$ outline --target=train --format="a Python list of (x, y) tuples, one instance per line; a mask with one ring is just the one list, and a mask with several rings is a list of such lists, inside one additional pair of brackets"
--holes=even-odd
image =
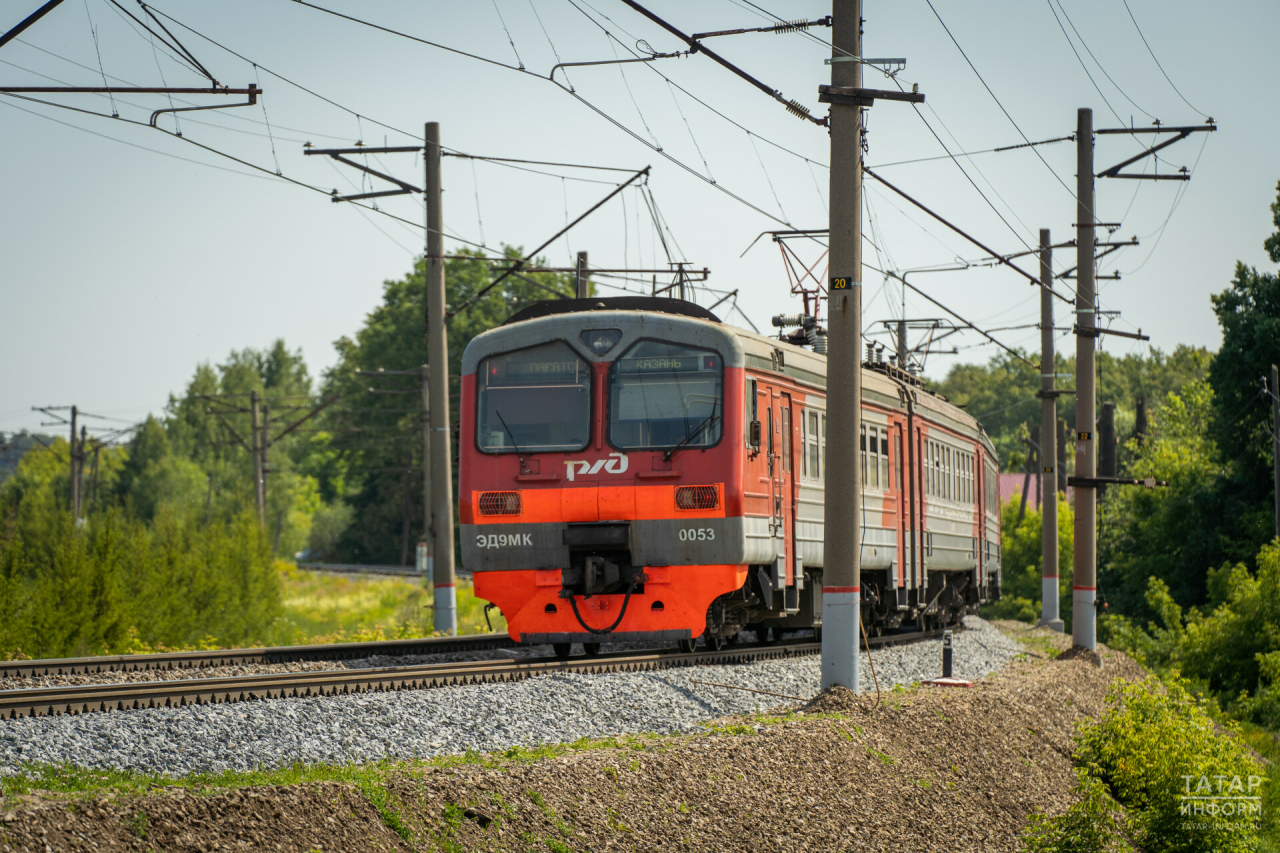
[[(729, 325), (705, 308), (681, 299), (634, 296), (537, 302), (468, 342), (462, 358), (459, 430), (459, 529), (462, 566), (473, 575), (475, 595), (500, 609), (514, 642), (549, 645), (562, 657), (577, 643), (592, 655), (606, 642), (645, 641), (692, 651), (700, 637), (708, 649), (720, 649), (747, 629), (764, 641), (802, 630), (821, 631), (826, 444), (853, 438), (827, 433), (825, 338), (811, 318), (796, 316), (797, 330), (772, 337)], [(919, 376), (873, 354), (862, 365), (861, 617), (868, 634), (949, 626), (1001, 594), (998, 454), (976, 418), (926, 388)]]

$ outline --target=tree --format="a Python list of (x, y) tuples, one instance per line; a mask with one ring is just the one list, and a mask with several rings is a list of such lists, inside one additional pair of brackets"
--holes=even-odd
[[(324, 396), (340, 394), (343, 399), (326, 413), (322, 423), (329, 432), (316, 440), (323, 450), (314, 447), (304, 469), (317, 478), (325, 501), (343, 499), (352, 505), (352, 522), (333, 548), (345, 561), (371, 563), (399, 563), (402, 551), (405, 517), (409, 518), (409, 543), (416, 542), (422, 531), (420, 376), (390, 374), (383, 380), (361, 375), (357, 371), (417, 370), (425, 361), (425, 273), (421, 260), (405, 278), (384, 283), (383, 302), (371, 312), (355, 337), (343, 337), (334, 343), (340, 358), (324, 377)], [(517, 308), (551, 297), (544, 289), (514, 277), (510, 277), (450, 319), (447, 325), (451, 410), (456, 423), (462, 354), (471, 338), (504, 322)], [(492, 281), (494, 275), (489, 262), (477, 257), (445, 261), (446, 302), (457, 311)], [(569, 275), (533, 273), (527, 277), (568, 296), (574, 292)], [(507, 258), (523, 257), (519, 249), (506, 247)], [(402, 394), (370, 394), (370, 390), (407, 392)]]
[[(1219, 403), (1214, 420), (1214, 435), (1225, 458), (1238, 462), (1239, 481), (1252, 498), (1260, 503), (1272, 495), (1270, 423), (1271, 407), (1261, 387), (1265, 377), (1270, 377), (1270, 365), (1280, 363), (1280, 277), (1271, 272), (1261, 272), (1238, 261), (1231, 287), (1211, 298), (1223, 335), (1222, 348), (1210, 371), (1210, 380)], [(1278, 182), (1276, 202), (1270, 205), (1276, 230), (1264, 243), (1272, 261), (1280, 263), (1280, 186)]]
[[(1020, 440), (1033, 427), (1040, 425), (1040, 378), (1036, 369), (1008, 353), (999, 353), (985, 365), (963, 364), (953, 365), (946, 377), (933, 388), (977, 418), (994, 442), (1004, 470), (1022, 470), (1026, 449)], [(1137, 400), (1145, 397), (1150, 411), (1157, 409), (1168, 393), (1206, 376), (1213, 357), (1208, 349), (1179, 345), (1169, 355), (1153, 347), (1147, 354), (1129, 353), (1119, 357), (1107, 351), (1098, 352), (1096, 362), (1098, 401), (1116, 403), (1116, 433), (1123, 438), (1133, 433)], [(1074, 430), (1075, 414), (1074, 399), (1066, 394), (1057, 400), (1057, 415)], [(1056, 354), (1054, 372), (1062, 376), (1074, 376), (1075, 358)], [(1128, 449), (1121, 449), (1121, 462), (1128, 460)], [(1059, 380), (1058, 386), (1070, 385), (1072, 380)], [(1033, 362), (1039, 357), (1026, 355)]]

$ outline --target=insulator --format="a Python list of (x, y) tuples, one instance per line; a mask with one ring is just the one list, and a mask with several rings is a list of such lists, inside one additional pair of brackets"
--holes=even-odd
[(875, 345), (872, 341), (871, 342), (866, 343), (866, 360), (869, 364), (874, 361)]
[(777, 27), (773, 31), (780, 34), (789, 33), (807, 29), (811, 26), (811, 23), (804, 19), (798, 19), (787, 21)]
[(827, 334), (823, 331), (821, 331), (816, 334), (812, 343), (812, 348), (815, 353), (825, 354), (827, 351)]
[(788, 326), (802, 326), (806, 315), (800, 314), (779, 314), (772, 317), (772, 326), (781, 328)]
[(786, 109), (794, 115), (803, 119), (810, 119), (810, 110), (795, 99), (791, 100), (784, 102)]

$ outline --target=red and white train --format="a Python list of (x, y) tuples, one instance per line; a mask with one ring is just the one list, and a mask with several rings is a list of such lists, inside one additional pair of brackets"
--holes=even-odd
[[(854, 439), (828, 433), (825, 409), (826, 356), (812, 349), (724, 324), (707, 310), (682, 300), (624, 297), (539, 303), (470, 341), (463, 356), (460, 437), (460, 529), (463, 567), (473, 573), (476, 595), (500, 607), (511, 637), (521, 643), (552, 643), (563, 656), (575, 642), (593, 652), (605, 640), (676, 641), (688, 649), (701, 637), (715, 649), (745, 628), (762, 633), (821, 627), (822, 608), (825, 451), (827, 442)], [(1000, 594), (1000, 535), (995, 448), (973, 417), (925, 389), (916, 377), (888, 363), (863, 364), (861, 617), (872, 635), (907, 623), (928, 627), (949, 623)]]

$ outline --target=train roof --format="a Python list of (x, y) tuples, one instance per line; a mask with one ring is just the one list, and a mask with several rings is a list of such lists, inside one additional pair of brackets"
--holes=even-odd
[[(462, 374), (474, 373), (480, 359), (492, 354), (546, 342), (548, 333), (555, 335), (579, 325), (587, 314), (597, 313), (602, 325), (625, 327), (630, 338), (659, 334), (662, 326), (682, 328), (710, 347), (718, 341), (730, 344), (730, 351), (722, 352), (727, 365), (780, 373), (809, 386), (826, 390), (827, 356), (780, 339), (725, 323), (708, 309), (681, 299), (646, 296), (626, 296), (582, 299), (561, 299), (535, 303), (511, 316), (505, 323), (474, 338), (464, 353)], [(864, 400), (892, 408), (902, 408), (904, 394), (914, 394), (916, 408), (938, 423), (982, 442), (993, 454), (995, 449), (976, 418), (903, 374), (895, 377), (896, 368), (881, 364), (862, 365)], [(583, 354), (592, 360), (602, 360), (589, 353)]]

